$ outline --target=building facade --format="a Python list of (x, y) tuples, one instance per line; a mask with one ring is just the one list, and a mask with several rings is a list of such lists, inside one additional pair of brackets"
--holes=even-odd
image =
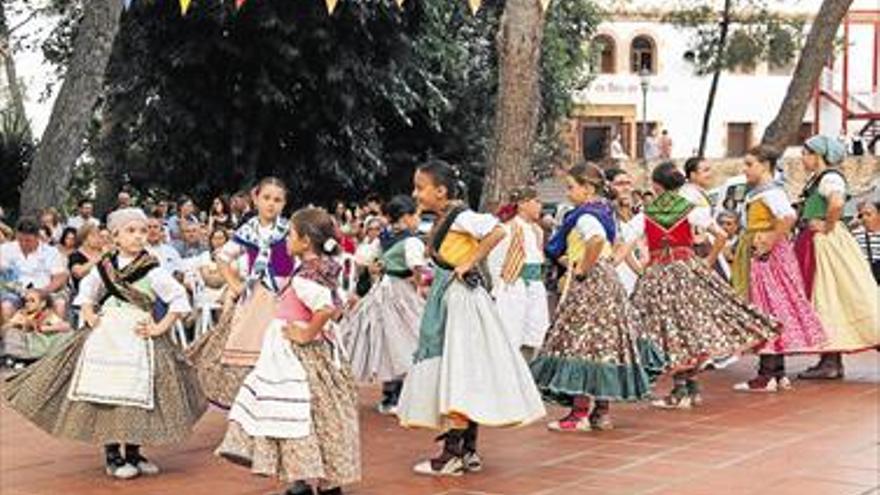
[[(619, 136), (624, 153), (631, 158), (642, 158), (644, 133), (659, 134), (665, 130), (672, 142), (672, 158), (690, 156), (698, 149), (703, 117), (711, 82), (711, 76), (696, 76), (689, 52), (690, 31), (663, 21), (665, 10), (651, 1), (641, 0), (621, 7), (607, 6), (610, 13), (607, 21), (601, 24), (591, 42), (597, 53), (594, 71), (597, 75), (588, 87), (574, 95), (575, 106), (568, 124), (567, 135), (574, 159), (599, 160), (612, 156), (614, 136)], [(799, 131), (802, 138), (818, 130), (824, 134), (853, 136), (876, 124), (880, 105), (878, 94), (878, 52), (880, 48), (880, 10), (875, 0), (855, 0), (841, 32), (847, 41), (848, 50), (840, 49), (829, 62)], [(712, 158), (737, 157), (758, 142), (765, 128), (776, 115), (786, 93), (795, 64), (794, 60), (789, 66), (775, 67), (762, 63), (753, 68), (722, 73), (707, 137), (706, 156)], [(820, 0), (773, 2), (773, 8), (784, 14), (809, 19), (818, 11)]]

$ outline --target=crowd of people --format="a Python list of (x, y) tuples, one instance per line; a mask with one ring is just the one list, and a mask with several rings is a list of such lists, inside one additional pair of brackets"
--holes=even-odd
[[(75, 214), (64, 222), (54, 208), (0, 230), (0, 289), (3, 356), (16, 371), (3, 390), (12, 408), (52, 435), (103, 445), (107, 475), (122, 479), (159, 473), (159, 467), (145, 456), (140, 446), (182, 442), (211, 402), (228, 411), (229, 426), (216, 454), (290, 484), (286, 494), (334, 494), (361, 479), (357, 383), (381, 382), (380, 414), (396, 416), (403, 427), (441, 430), (442, 452), (414, 466), (418, 474), (457, 476), (482, 470), (477, 436), (481, 426), (514, 427), (544, 418), (546, 400), (569, 407), (567, 414), (546, 426), (560, 433), (613, 429), (611, 403), (648, 400), (659, 409), (689, 409), (703, 404), (698, 376), (707, 369), (720, 369), (745, 352), (760, 355), (756, 378), (734, 385), (736, 391), (773, 393), (793, 388), (784, 364), (786, 354), (816, 354), (819, 363), (796, 376), (801, 379), (843, 379), (843, 354), (875, 349), (880, 343), (880, 216), (877, 201), (863, 201), (851, 231), (841, 217), (848, 184), (836, 167), (845, 154), (836, 140), (817, 135), (805, 143), (803, 163), (812, 176), (799, 199), (791, 201), (775, 179), (777, 153), (763, 146), (750, 150), (742, 165), (749, 187), (743, 212), (715, 211), (705, 192), (713, 180), (710, 162), (693, 157), (680, 168), (668, 161), (653, 169), (651, 194), (639, 194), (626, 170), (581, 164), (565, 171), (567, 201), (549, 216), (535, 190), (526, 184), (509, 191), (508, 201), (494, 212), (474, 212), (462, 199), (468, 196), (456, 168), (436, 159), (417, 167), (413, 192), (384, 200), (371, 194), (360, 205), (334, 204), (330, 210), (307, 206), (284, 218), (289, 192), (280, 179), (264, 178), (251, 190), (215, 200), (201, 213), (190, 198), (135, 206), (129, 193), (120, 193), (116, 207), (103, 220), (95, 217), (91, 201), (81, 201)], [(659, 394), (653, 384), (662, 375), (672, 376), (672, 389)]]

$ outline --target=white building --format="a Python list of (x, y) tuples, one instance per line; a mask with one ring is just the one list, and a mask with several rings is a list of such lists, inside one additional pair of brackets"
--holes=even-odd
[[(608, 4), (609, 20), (600, 25), (593, 42), (602, 49), (596, 69), (599, 73), (587, 89), (574, 95), (575, 106), (569, 131), (575, 158), (595, 160), (608, 156), (611, 139), (619, 132), (626, 152), (632, 157), (641, 156), (641, 137), (644, 120), (649, 130), (667, 130), (673, 142), (673, 157), (688, 157), (698, 148), (703, 116), (711, 82), (711, 76), (698, 77), (687, 58), (692, 32), (662, 21), (665, 3), (658, 0), (634, 0), (620, 5)], [(840, 35), (848, 35), (849, 51), (845, 57), (842, 49), (821, 79), (822, 96), (814, 99), (806, 113), (800, 134), (807, 137), (818, 127), (823, 134), (840, 135), (846, 122), (848, 136), (863, 131), (870, 141), (874, 138), (869, 123), (879, 128), (880, 99), (878, 92), (880, 37), (880, 4), (875, 0), (855, 0)], [(762, 63), (753, 69), (724, 72), (721, 76), (707, 139), (706, 157), (739, 156), (759, 140), (765, 128), (775, 116), (787, 90), (795, 61), (786, 67), (770, 67)], [(811, 18), (819, 10), (820, 0), (789, 0), (772, 2), (773, 9), (787, 15)], [(642, 77), (638, 74), (644, 69), (649, 73), (646, 100), (646, 114), (643, 105)], [(848, 62), (848, 84), (844, 92), (844, 57)], [(849, 119), (842, 118), (845, 99)]]

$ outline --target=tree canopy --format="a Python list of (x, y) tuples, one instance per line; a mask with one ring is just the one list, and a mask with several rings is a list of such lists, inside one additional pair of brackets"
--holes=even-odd
[[(195, 3), (184, 18), (173, 1), (136, 5), (124, 17), (107, 73), (107, 91), (91, 146), (104, 172), (138, 190), (190, 194), (200, 198), (241, 189), (263, 175), (278, 175), (290, 184), (293, 203), (326, 203), (337, 198), (355, 199), (370, 191), (386, 193), (409, 191), (413, 166), (432, 155), (462, 166), (476, 200), (484, 167), (497, 85), (497, 59), (494, 42), (503, 1), (489, 1), (473, 16), (464, 2), (407, 1), (401, 10), (392, 0), (349, 1), (340, 3), (331, 17), (322, 2), (291, 2), (287, 0), (247, 1), (241, 10), (215, 3)], [(544, 42), (542, 140), (553, 143), (556, 121), (568, 111), (570, 88), (583, 82), (583, 41), (598, 21), (598, 13), (587, 0), (551, 3), (548, 34)], [(541, 157), (545, 163), (560, 152), (560, 147), (544, 146)]]

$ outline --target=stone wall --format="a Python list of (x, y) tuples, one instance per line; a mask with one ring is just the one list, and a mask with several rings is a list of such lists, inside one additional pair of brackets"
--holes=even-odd
[[(855, 197), (871, 190), (872, 184), (876, 186), (880, 178), (880, 157), (863, 156), (861, 157), (850, 157), (841, 165), (841, 169), (847, 178), (852, 193)], [(796, 196), (804, 185), (808, 177), (799, 157), (795, 156), (782, 159), (786, 180), (786, 188), (792, 197)], [(710, 159), (714, 169), (715, 182), (714, 187), (723, 183), (726, 179), (741, 174), (744, 162), (742, 158), (735, 159)], [(644, 164), (640, 162), (630, 162), (622, 166), (634, 176), (639, 187), (647, 188), (650, 184), (648, 178), (651, 170), (655, 164), (649, 164), (647, 172)], [(678, 162), (682, 167), (684, 162)]]

